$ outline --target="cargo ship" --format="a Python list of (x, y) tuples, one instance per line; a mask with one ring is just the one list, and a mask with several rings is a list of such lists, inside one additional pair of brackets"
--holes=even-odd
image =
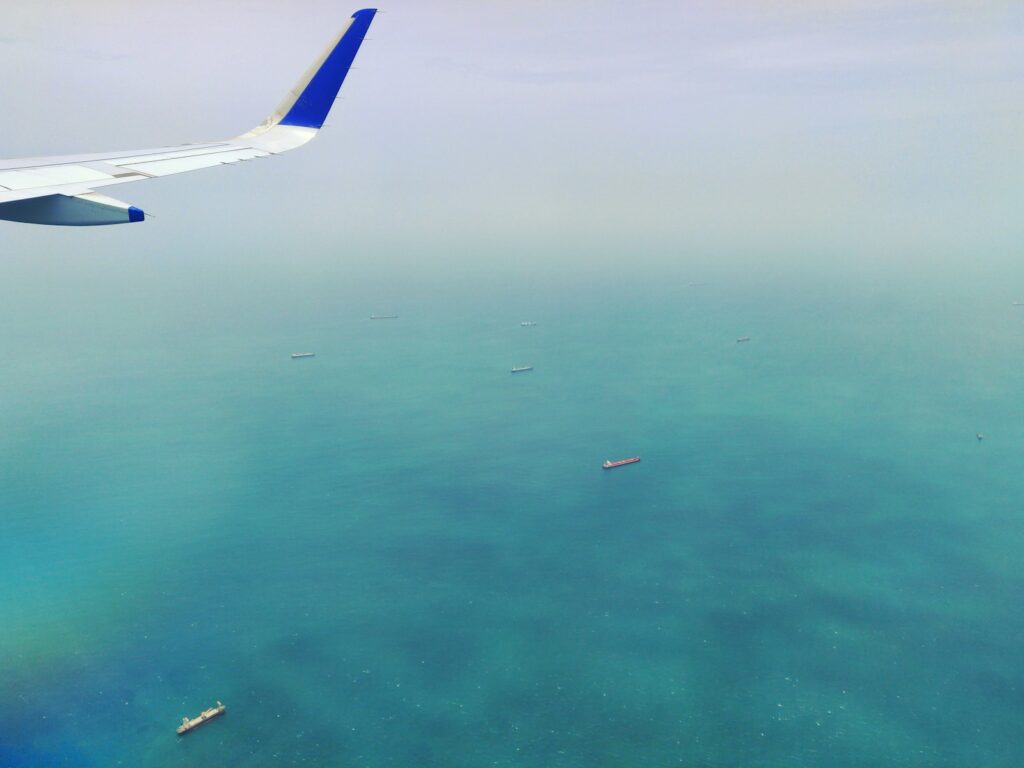
[(748, 342), (751, 340), (751, 336), (742, 336), (736, 339), (737, 343)]
[(291, 356), (292, 359), (315, 357), (315, 352), (301, 352), (299, 353), (292, 353)]
[(533, 370), (533, 366), (516, 366), (511, 369), (511, 373), (519, 373)]
[(519, 324), (523, 327), (530, 327), (535, 326), (538, 324), (536, 322), (532, 321), (523, 321)]
[(603, 469), (610, 469), (630, 464), (640, 462), (640, 456), (636, 456), (629, 458), (613, 461), (607, 460), (602, 464)]
[(220, 701), (216, 701), (216, 706), (203, 711), (195, 718), (184, 717), (181, 724), (176, 730), (177, 735), (182, 735), (199, 726), (220, 715), (225, 712), (226, 708)]
[(372, 320), (381, 320), (396, 319), (399, 317), (396, 315), (371, 315), (370, 318)]

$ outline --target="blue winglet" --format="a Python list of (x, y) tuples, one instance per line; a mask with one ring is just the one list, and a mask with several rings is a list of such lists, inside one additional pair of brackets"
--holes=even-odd
[(134, 206), (129, 206), (128, 210), (129, 220), (130, 223), (135, 223), (145, 221), (145, 216), (144, 211)]
[(285, 116), (280, 120), (280, 124), (321, 129), (329, 112), (376, 13), (376, 9), (364, 9), (353, 14), (351, 25), (328, 56)]

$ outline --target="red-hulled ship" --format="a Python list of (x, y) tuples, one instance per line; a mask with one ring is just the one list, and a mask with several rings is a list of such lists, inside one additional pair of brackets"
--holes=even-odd
[(615, 461), (607, 460), (603, 463), (602, 467), (605, 469), (610, 469), (634, 463), (639, 462), (640, 458), (638, 455), (634, 457), (628, 458)]

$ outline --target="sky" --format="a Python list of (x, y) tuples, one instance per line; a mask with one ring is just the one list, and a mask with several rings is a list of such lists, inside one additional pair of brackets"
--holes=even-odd
[[(398, 0), (382, 7), (326, 129), (313, 145), (273, 160), (117, 188), (120, 197), (153, 215), (146, 231), (46, 232), (34, 227), (2, 225), (9, 246), (93, 249), (108, 253), (193, 241), (293, 246), (298, 232), (306, 244), (354, 244), (391, 254), (397, 269), (417, 249), (443, 254), (451, 265), (478, 259), (481, 248), (515, 248), (526, 259), (617, 258), (626, 250), (657, 262), (684, 253), (714, 254), (720, 259), (813, 252), (877, 262), (923, 263), (935, 257), (970, 260), (980, 250), (1013, 259), (1024, 232), (1020, 211), (1024, 195), (1024, 5), (1010, 2), (923, 0), (737, 0), (613, 3), (601, 0), (444, 2)], [(230, 137), (256, 124), (269, 112), (355, 7), (328, 0), (199, 3), (44, 0), (7, 9), (0, 50), (6, 77), (2, 157), (14, 157), (152, 147)]]

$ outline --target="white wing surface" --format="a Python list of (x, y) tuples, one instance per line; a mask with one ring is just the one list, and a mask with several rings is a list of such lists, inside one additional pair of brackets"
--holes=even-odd
[(146, 218), (142, 210), (95, 191), (100, 188), (244, 161), (276, 154), (302, 146), (314, 138), (326, 119), (376, 12), (373, 8), (356, 12), (273, 113), (257, 127), (242, 135), (225, 141), (143, 150), (77, 156), (0, 160), (0, 219), (37, 224), (84, 226), (139, 222)]

